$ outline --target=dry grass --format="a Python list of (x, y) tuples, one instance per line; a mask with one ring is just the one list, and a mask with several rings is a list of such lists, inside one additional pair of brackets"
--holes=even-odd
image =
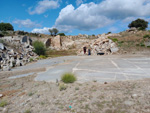
[(127, 32), (121, 32), (120, 35), (122, 36), (118, 37), (111, 37), (111, 38), (119, 40), (115, 43), (120, 47), (120, 51), (121, 50), (120, 52), (127, 51), (128, 52), (143, 51), (149, 50), (149, 48), (145, 47), (143, 43), (144, 41), (144, 40), (143, 36), (146, 35), (150, 35), (150, 32), (148, 31), (139, 31), (135, 33)]
[(72, 49), (68, 49), (70, 50), (58, 50), (60, 51), (54, 50), (48, 50), (46, 53), (48, 57), (58, 57), (63, 56), (76, 55), (76, 50)]

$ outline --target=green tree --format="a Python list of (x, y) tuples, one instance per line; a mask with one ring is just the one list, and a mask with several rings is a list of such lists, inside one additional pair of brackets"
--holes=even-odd
[(63, 33), (59, 33), (56, 35), (65, 36), (65, 34)]
[(59, 31), (58, 29), (54, 28), (52, 29), (55, 36), (56, 36)]
[(49, 29), (49, 31), (51, 35), (52, 37), (53, 35), (53, 30), (51, 29)]
[(131, 22), (128, 26), (129, 28), (134, 27), (139, 29), (140, 30), (145, 30), (148, 26), (148, 22), (142, 19), (138, 19), (136, 20)]
[(38, 54), (39, 55), (45, 55), (46, 51), (45, 45), (41, 42), (40, 41), (36, 41), (33, 43), (34, 51), (34, 52)]
[(14, 31), (14, 30), (13, 26), (9, 23), (0, 23), (0, 31)]

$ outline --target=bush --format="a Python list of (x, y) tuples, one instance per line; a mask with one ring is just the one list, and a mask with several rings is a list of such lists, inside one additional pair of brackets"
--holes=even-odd
[(0, 107), (4, 107), (9, 104), (7, 102), (6, 100), (2, 100), (0, 103)]
[(45, 45), (41, 42), (40, 41), (36, 41), (33, 43), (34, 51), (34, 52), (38, 54), (39, 55), (45, 55), (46, 51)]
[(59, 86), (59, 89), (60, 91), (65, 90), (67, 89), (67, 85), (61, 83)]
[(39, 58), (42, 59), (46, 59), (46, 56), (42, 55), (40, 55)]
[(134, 27), (139, 29), (140, 30), (145, 30), (148, 26), (148, 22), (142, 19), (138, 19), (136, 20), (131, 22), (128, 26), (129, 28)]
[(145, 47), (145, 44), (144, 43), (140, 43), (141, 48), (142, 47)]
[(4, 45), (4, 40), (2, 39), (0, 39), (0, 43), (3, 43)]
[(65, 34), (63, 33), (59, 33), (56, 35), (65, 36)]
[(0, 23), (0, 31), (14, 31), (14, 30), (13, 26), (9, 23)]
[(150, 35), (147, 34), (142, 37), (144, 38), (150, 38)]
[(33, 62), (34, 61), (33, 58), (28, 59), (31, 61), (29, 62)]
[(77, 80), (76, 76), (72, 73), (66, 73), (62, 75), (61, 80), (65, 83), (72, 83), (76, 81)]

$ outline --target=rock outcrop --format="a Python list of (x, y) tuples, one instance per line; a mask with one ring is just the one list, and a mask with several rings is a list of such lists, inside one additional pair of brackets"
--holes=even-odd
[(78, 52), (76, 53), (79, 55), (84, 55), (83, 47), (87, 47), (87, 51), (89, 47), (90, 50), (91, 52), (91, 55), (105, 54), (106, 55), (114, 53), (116, 53), (119, 49), (115, 43), (110, 39), (109, 40), (108, 35), (103, 34), (101, 35), (102, 36), (98, 35), (98, 39), (92, 40), (87, 43), (83, 45), (82, 46)]
[(0, 39), (1, 40), (3, 40), (3, 43), (0, 43), (0, 70), (5, 71), (11, 70), (12, 67), (21, 66), (25, 65), (26, 64), (32, 60), (36, 59), (37, 55), (33, 52), (33, 47), (31, 45), (32, 41), (30, 37), (24, 36), (19, 36), (21, 37), (17, 36), (13, 37), (9, 36), (10, 37), (4, 37)]

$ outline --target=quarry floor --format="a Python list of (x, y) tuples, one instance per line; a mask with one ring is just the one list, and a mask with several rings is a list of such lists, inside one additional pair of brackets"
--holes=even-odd
[[(19, 67), (14, 69), (10, 72), (6, 72), (0, 73), (0, 113), (138, 113), (150, 113), (150, 75), (149, 77), (150, 69), (150, 59), (149, 55), (135, 54), (137, 55), (126, 55), (96, 56), (76, 56), (62, 57), (50, 59), (40, 60), (38, 62), (29, 64), (25, 66)], [(56, 82), (55, 83), (56, 79), (60, 79), (61, 75), (66, 72), (71, 72), (75, 73), (78, 79), (75, 83), (69, 84), (65, 84), (67, 89), (60, 91), (61, 82), (59, 86)]]
[[(57, 78), (59, 80), (60, 80), (63, 73), (70, 72), (75, 73), (78, 79), (78, 82), (97, 81), (102, 83), (105, 82), (123, 81), (126, 80), (133, 80), (145, 78), (150, 78), (150, 57), (149, 57), (145, 55), (125, 55), (121, 56), (117, 55), (111, 55), (109, 56), (69, 56), (54, 58), (50, 59), (40, 60), (38, 62), (34, 63), (21, 67), (19, 67), (12, 70), (14, 71), (18, 71), (27, 70), (33, 70), (32, 73), (26, 74), (21, 75), (13, 77), (12, 78), (23, 76), (26, 76), (35, 73), (38, 75), (35, 78), (36, 81), (40, 81), (55, 82)], [(45, 68), (45, 71), (41, 72), (37, 72), (36, 68), (37, 69), (40, 70), (40, 68)]]

